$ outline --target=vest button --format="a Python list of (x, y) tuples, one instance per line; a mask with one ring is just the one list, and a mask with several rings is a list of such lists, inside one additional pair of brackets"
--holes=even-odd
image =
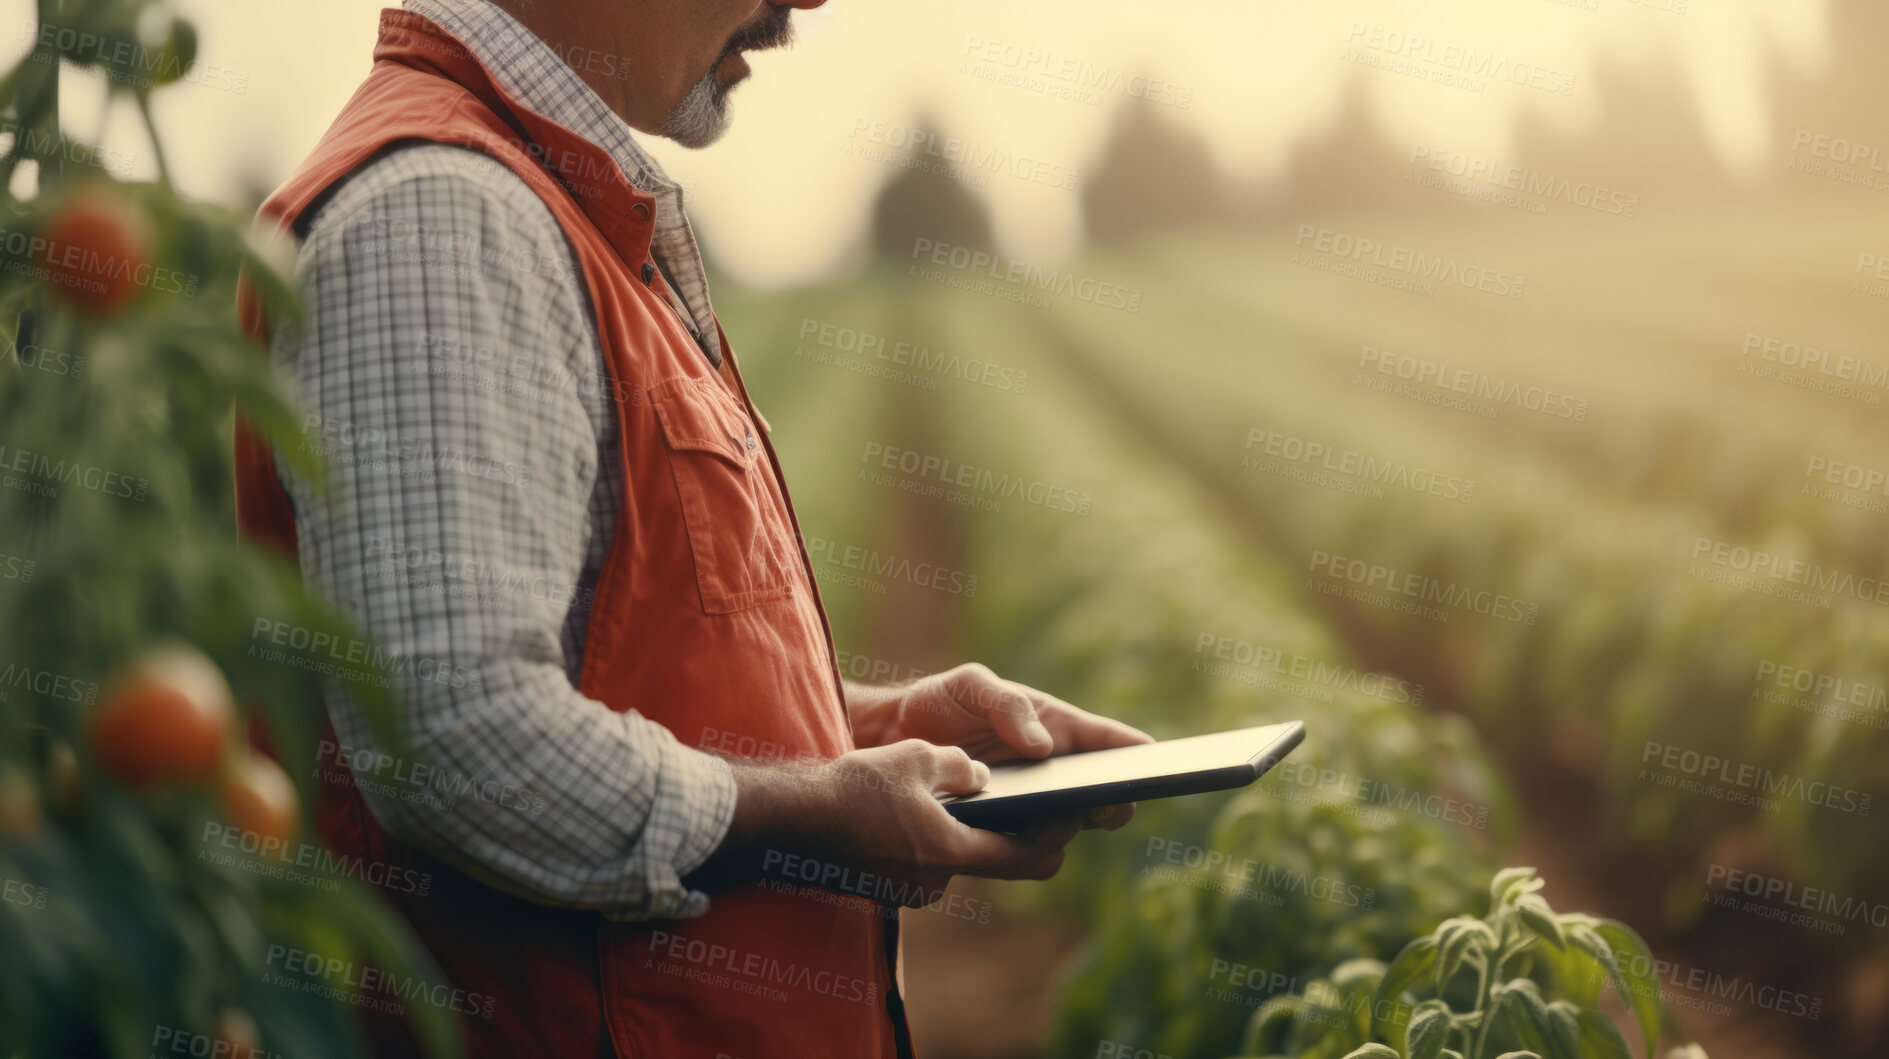
[(632, 212), (639, 221), (646, 222), (650, 220), (652, 213), (651, 208), (647, 202), (641, 201), (635, 201), (631, 208)]
[(746, 448), (751, 451), (756, 448), (757, 442), (755, 437), (751, 429), (746, 432), (745, 443)]

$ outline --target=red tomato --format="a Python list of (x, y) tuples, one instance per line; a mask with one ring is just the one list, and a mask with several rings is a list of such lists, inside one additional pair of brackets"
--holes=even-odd
[(222, 791), (224, 812), (230, 823), (239, 829), (285, 844), (292, 841), (300, 827), (299, 801), (292, 782), (284, 771), (272, 760), (259, 754), (251, 754), (225, 777)]
[(220, 670), (198, 650), (185, 644), (166, 644), (142, 653), (109, 682), (87, 732), (91, 748), (102, 769), (125, 786), (140, 791), (171, 782), (206, 782), (215, 776), (234, 724), (235, 712), (231, 692)]
[(40, 234), (45, 242), (41, 262), (54, 278), (52, 289), (58, 298), (97, 315), (115, 315), (135, 296), (144, 274), (150, 240), (148, 224), (127, 199), (117, 193), (99, 187), (77, 191), (58, 208)]

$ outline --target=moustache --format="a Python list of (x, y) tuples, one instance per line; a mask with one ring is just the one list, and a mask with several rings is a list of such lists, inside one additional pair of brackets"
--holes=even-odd
[(764, 50), (781, 46), (792, 41), (793, 30), (790, 20), (791, 8), (769, 6), (769, 15), (761, 21), (742, 26), (730, 38), (722, 53), (724, 58), (738, 51)]

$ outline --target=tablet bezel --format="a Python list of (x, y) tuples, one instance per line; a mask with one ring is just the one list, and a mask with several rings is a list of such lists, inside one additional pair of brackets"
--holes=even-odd
[[(1304, 740), (1304, 723), (1296, 720), (1213, 734), (1234, 735), (1241, 732), (1259, 732), (1269, 728), (1280, 729), (1277, 735), (1244, 763), (1213, 768), (1124, 779), (1095, 784), (1010, 795), (990, 795), (986, 792), (942, 798), (945, 810), (967, 826), (996, 830), (1034, 820), (1048, 820), (1106, 806), (1238, 788), (1253, 783)], [(1026, 767), (1055, 759), (1016, 763), (1016, 767)]]

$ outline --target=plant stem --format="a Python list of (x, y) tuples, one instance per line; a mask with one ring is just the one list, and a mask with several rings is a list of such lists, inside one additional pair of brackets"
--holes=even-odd
[(155, 127), (150, 107), (149, 96), (147, 92), (134, 92), (134, 97), (151, 145), (154, 160), (158, 170), (158, 178), (161, 185), (167, 190), (173, 190), (170, 174), (161, 140)]
[(1489, 1009), (1490, 1000), (1495, 983), (1499, 978), (1503, 966), (1511, 954), (1507, 949), (1509, 930), (1509, 922), (1504, 920), (1498, 934), (1496, 949), (1485, 956), (1478, 989), (1478, 1010), (1482, 1016), (1477, 1031), (1473, 1047), (1465, 1059), (1480, 1059), (1486, 1049), (1488, 1036), (1494, 1021), (1494, 1012)]
[(58, 24), (59, 0), (38, 0), (35, 33), (35, 51), (45, 51), (49, 67), (48, 73), (50, 101), (41, 122), (42, 131), (50, 133), (50, 139), (43, 141), (58, 145), (50, 158), (40, 158), (41, 176), (49, 169), (56, 176), (64, 176), (65, 161), (60, 119), (59, 88), (63, 62), (56, 51), (44, 48), (39, 43), (42, 26)]
[(1472, 1045), (1465, 1059), (1479, 1059), (1485, 1048), (1489, 1028), (1493, 1021), (1493, 1013), (1489, 1009), (1490, 998), (1499, 965), (1496, 953), (1489, 953), (1484, 958), (1479, 976), (1477, 1010), (1481, 1016)]

